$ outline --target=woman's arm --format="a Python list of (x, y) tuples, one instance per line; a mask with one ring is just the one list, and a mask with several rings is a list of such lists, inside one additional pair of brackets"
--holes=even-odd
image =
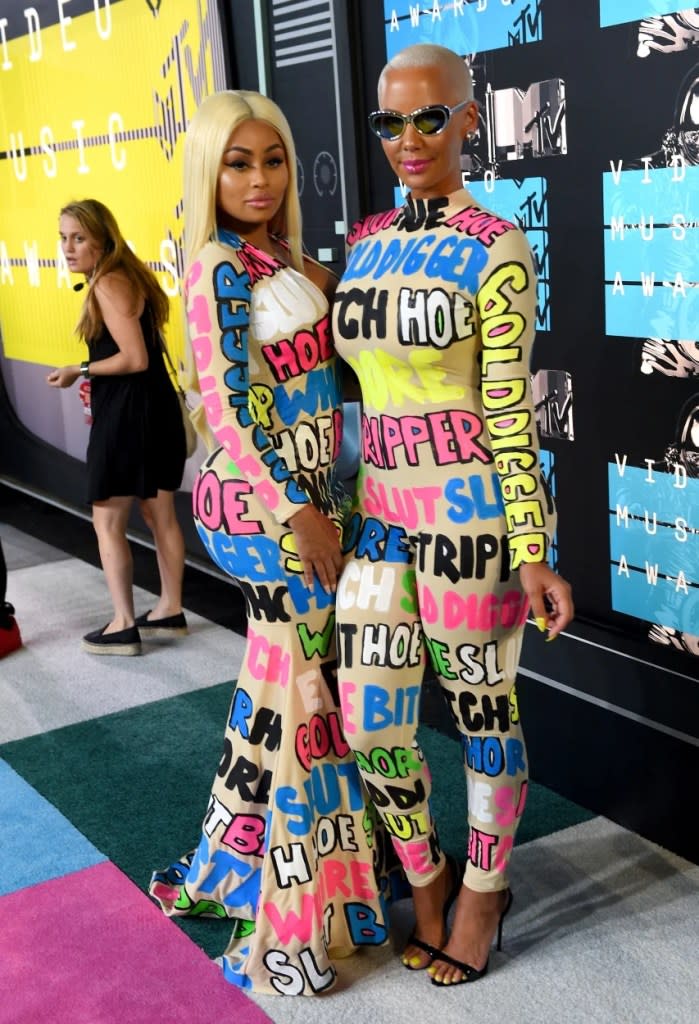
[(120, 351), (105, 359), (90, 364), (90, 376), (117, 375), (141, 372), (147, 369), (149, 361), (148, 353), (140, 323), (140, 318), (144, 308), (144, 297), (136, 292), (132, 284), (118, 273), (105, 275), (95, 286), (94, 293), (105, 324)]
[(283, 456), (277, 452), (266, 430), (267, 404), (272, 397), (265, 388), (251, 389), (249, 360), (251, 287), (248, 271), (234, 250), (211, 244), (202, 250), (190, 267), (185, 288), (188, 331), (208, 425), (215, 439), (228, 453), (233, 463), (278, 523), (289, 525), (295, 536), (306, 582), (312, 584), (314, 571), (326, 589), (333, 589), (342, 564), (339, 536), (334, 524), (313, 505), (290, 471)]
[(551, 570), (546, 562), (547, 550), (555, 525), (555, 509), (543, 481), (536, 420), (530, 382), (530, 361), (535, 332), (536, 302), (536, 279), (531, 251), (524, 235), (519, 229), (512, 229), (499, 238), (491, 248), (477, 298), (482, 340), (481, 392), (486, 425), (503, 494), (512, 569), (518, 569), (523, 587), (530, 599), (533, 614), (538, 627), (553, 639), (574, 616), (569, 584)]

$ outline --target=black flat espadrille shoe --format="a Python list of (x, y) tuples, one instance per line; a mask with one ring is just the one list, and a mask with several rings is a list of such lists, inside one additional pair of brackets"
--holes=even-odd
[(139, 655), (141, 651), (141, 641), (138, 627), (134, 625), (123, 630), (107, 634), (104, 631), (107, 627), (89, 633), (82, 638), (82, 649), (90, 653), (101, 655), (122, 655), (126, 656)]
[(188, 634), (188, 628), (185, 616), (183, 612), (172, 616), (149, 620), (150, 610), (136, 618), (135, 623), (142, 637), (147, 638), (164, 638)]

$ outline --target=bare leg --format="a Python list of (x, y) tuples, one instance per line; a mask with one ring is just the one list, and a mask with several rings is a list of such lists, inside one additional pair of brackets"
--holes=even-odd
[(182, 582), (184, 566), (184, 539), (176, 516), (173, 492), (159, 490), (155, 498), (140, 500), (140, 507), (144, 520), (153, 534), (160, 577), (161, 592), (157, 603), (153, 609), (150, 618), (159, 619), (178, 614), (182, 609)]
[[(483, 893), (477, 892), (464, 885), (461, 889), (457, 901), (454, 919), (450, 936), (444, 950), (450, 957), (480, 970), (485, 966), (497, 928), (500, 916), (505, 907), (507, 899), (507, 890)], [(435, 958), (428, 970), (429, 974), (445, 984), (452, 984), (460, 981), (464, 976), (464, 972)]]
[(100, 558), (114, 609), (114, 617), (104, 631), (107, 634), (120, 631), (134, 625), (133, 582), (133, 565), (131, 551), (126, 535), (127, 522), (133, 497), (115, 497), (93, 503), (93, 525), (97, 536)]
[[(444, 870), (426, 886), (412, 886), (416, 923), (414, 934), (416, 938), (438, 949), (443, 948), (446, 938), (443, 909), (454, 882), (451, 873), (449, 863), (445, 862)], [(430, 963), (430, 956), (424, 951), (408, 942), (402, 956), (403, 964), (415, 970), (423, 968)]]

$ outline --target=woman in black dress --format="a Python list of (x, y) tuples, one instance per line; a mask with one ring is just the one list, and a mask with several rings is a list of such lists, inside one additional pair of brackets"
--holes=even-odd
[[(70, 388), (80, 375), (91, 381), (92, 425), (87, 453), (87, 500), (91, 502), (101, 561), (115, 612), (108, 625), (83, 637), (82, 646), (91, 653), (129, 655), (141, 653), (141, 636), (184, 634), (188, 628), (180, 605), (185, 546), (174, 508), (174, 492), (181, 484), (186, 455), (184, 430), (177, 395), (164, 364), (161, 331), (169, 315), (169, 301), (150, 269), (131, 251), (109, 209), (94, 199), (71, 203), (61, 210), (59, 226), (61, 245), (70, 271), (85, 274), (87, 293), (76, 332), (87, 343), (89, 358), (81, 363), (53, 370), (46, 379), (51, 387)], [(150, 612), (134, 617), (132, 556), (126, 535), (128, 517), (134, 498), (139, 498), (141, 512), (154, 537), (161, 585), (160, 599)]]

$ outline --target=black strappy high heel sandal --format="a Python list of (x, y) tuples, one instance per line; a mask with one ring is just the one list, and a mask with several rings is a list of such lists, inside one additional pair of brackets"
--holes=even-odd
[[(446, 859), (445, 870), (451, 870), (451, 886), (443, 907), (442, 913), (445, 933), (448, 915), (457, 897), (461, 887), (463, 878), (463, 870), (454, 857), (447, 854)], [(429, 955), (430, 961), (418, 967), (414, 967), (402, 960), (403, 967), (411, 971), (417, 971), (426, 969), (434, 957), (442, 955), (440, 949), (416, 937), (414, 930), (407, 941), (406, 947), (412, 945)]]
[[(466, 963), (451, 957), (442, 951), (438, 951), (431, 959), (437, 959), (461, 971), (463, 976), (458, 981), (444, 982), (435, 977), (431, 977), (431, 984), (442, 987), (450, 987), (464, 983), (475, 982), (486, 975), (489, 965), (489, 957), (482, 969), (477, 969)], [(496, 936), (496, 951), (502, 951), (502, 936), (504, 919), (512, 906), (513, 900), (513, 893), (508, 887), (506, 902), (499, 918)]]

